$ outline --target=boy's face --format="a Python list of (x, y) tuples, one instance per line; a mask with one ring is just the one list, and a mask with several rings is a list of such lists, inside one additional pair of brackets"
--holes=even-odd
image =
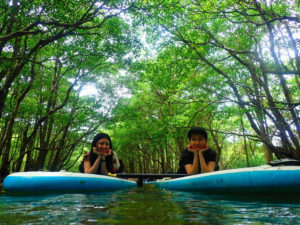
[(193, 148), (200, 149), (205, 148), (207, 145), (207, 141), (202, 135), (198, 134), (193, 134), (190, 139), (190, 144)]

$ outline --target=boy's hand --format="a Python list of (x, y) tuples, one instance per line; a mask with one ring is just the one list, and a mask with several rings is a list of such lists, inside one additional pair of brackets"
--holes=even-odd
[(209, 148), (208, 144), (206, 144), (203, 148), (199, 149), (199, 152), (204, 152), (208, 150)]
[(190, 145), (187, 145), (187, 147), (188, 151), (194, 153), (198, 151), (197, 149)]
[(190, 145), (187, 146), (188, 150), (188, 151), (193, 152), (201, 152), (199, 151), (203, 152), (209, 149), (209, 146), (206, 144), (205, 146), (201, 148), (202, 147), (194, 147)]

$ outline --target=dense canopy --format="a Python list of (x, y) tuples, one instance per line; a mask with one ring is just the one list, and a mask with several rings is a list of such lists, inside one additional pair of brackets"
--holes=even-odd
[(221, 169), (259, 165), (274, 159), (287, 158), (300, 159), (300, 64), (299, 1), (295, 0), (158, 0), (154, 1), (132, 0), (93, 1), (89, 0), (71, 0), (67, 1), (53, 0), (13, 0), (0, 2), (0, 179), (13, 172), (44, 169), (54, 171), (62, 169), (76, 171), (84, 153), (90, 149), (93, 136), (100, 131), (105, 131), (112, 136), (114, 148), (124, 162), (127, 172), (162, 172), (177, 171), (181, 152), (187, 144), (186, 131), (193, 126), (202, 126), (209, 132), (209, 145), (217, 151), (217, 159)]

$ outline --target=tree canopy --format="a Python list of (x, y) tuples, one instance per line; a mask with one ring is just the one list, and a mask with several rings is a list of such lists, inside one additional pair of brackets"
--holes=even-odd
[[(0, 178), (12, 172), (43, 169), (52, 170), (66, 169), (76, 171), (83, 154), (90, 149), (91, 139), (100, 130), (108, 133), (112, 136), (114, 147), (125, 163), (126, 172), (163, 172), (176, 171), (181, 153), (187, 143), (186, 133), (191, 126), (201, 126), (208, 130), (210, 146), (217, 151), (217, 159), (221, 169), (257, 165), (285, 157), (300, 159), (300, 135), (299, 106), (300, 102), (299, 11), (299, 1), (231, 0), (174, 0), (144, 1), (140, 0), (112, 1), (60, 1), (14, 0), (0, 2)], [(93, 87), (98, 94), (83, 94), (88, 87)]]

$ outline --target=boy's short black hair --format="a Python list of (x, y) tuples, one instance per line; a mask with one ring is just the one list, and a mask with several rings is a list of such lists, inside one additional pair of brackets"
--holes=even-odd
[(208, 136), (208, 135), (206, 131), (203, 127), (194, 127), (189, 130), (187, 135), (189, 140), (191, 139), (192, 135), (197, 134), (199, 134), (205, 138), (206, 141)]

